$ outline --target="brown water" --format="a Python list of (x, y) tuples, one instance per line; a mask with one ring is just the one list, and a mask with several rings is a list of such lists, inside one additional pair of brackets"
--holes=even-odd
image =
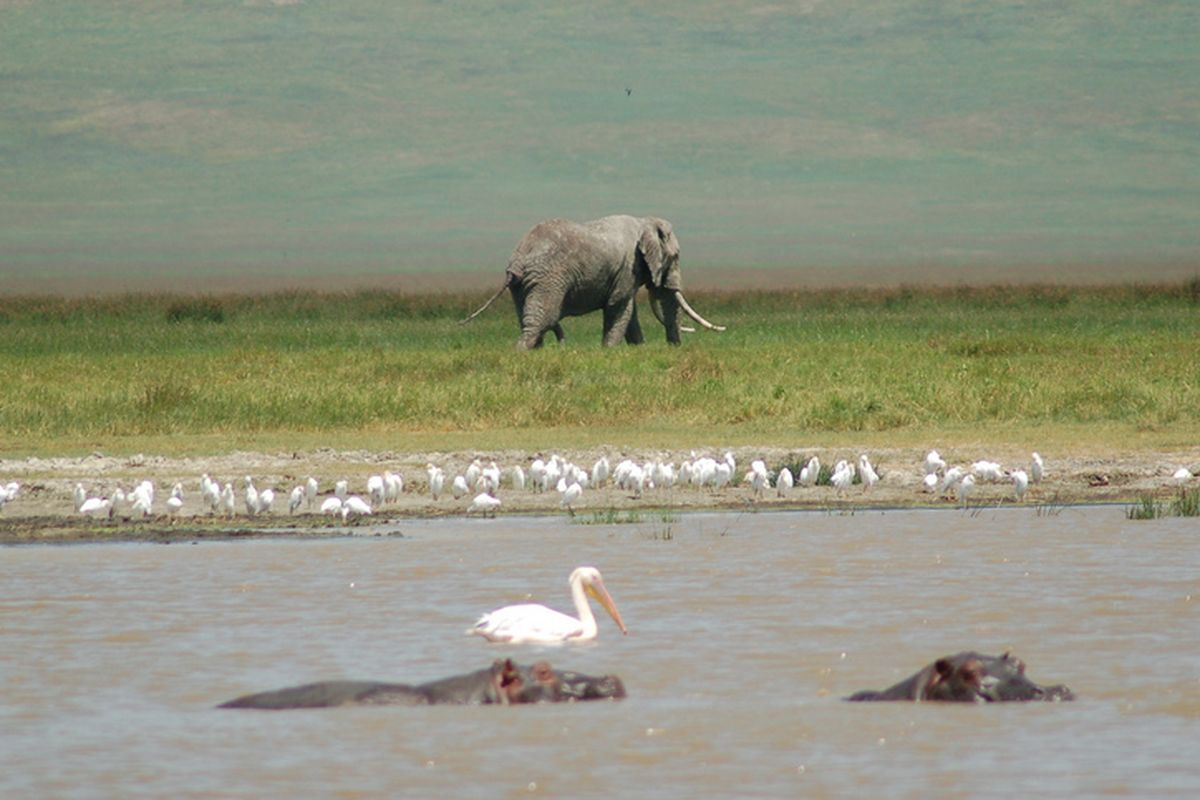
[[(403, 537), (189, 544), (6, 548), (0, 554), (0, 797), (413, 797), (976, 796), (1200, 796), (1200, 525), (1194, 519), (1127, 522), (1120, 508), (1070, 508), (1040, 517), (1034, 510), (859, 513), (703, 514), (617, 526), (572, 525), (560, 518), (404, 522)], [(362, 678), (420, 681), (481, 668), (500, 654), (550, 659), (561, 668), (621, 674), (630, 693), (623, 702), (529, 707), (356, 708), (270, 713), (215, 710), (213, 705), (244, 693), (321, 679)], [(1080, 696), (1078, 703), (971, 706), (842, 703), (839, 698), (859, 689), (887, 687), (942, 654), (971, 648), (994, 653), (1008, 648), (1024, 659), (1038, 682), (1069, 684)], [(631, 632), (623, 638), (605, 616), (597, 643), (563, 648), (505, 647), (461, 634), (480, 612), (528, 597), (568, 611), (567, 573), (588, 562), (600, 567)]]

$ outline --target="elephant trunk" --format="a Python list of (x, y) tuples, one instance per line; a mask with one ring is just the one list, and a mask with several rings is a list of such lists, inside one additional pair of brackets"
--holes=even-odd
[[(660, 324), (667, 328), (668, 324), (664, 318), (660, 302), (655, 293), (651, 291), (650, 296), (650, 305), (653, 313)], [(694, 328), (687, 326), (679, 326), (679, 330), (684, 333), (691, 333), (696, 332)]]
[(703, 327), (716, 331), (724, 331), (725, 327), (712, 324), (699, 315), (688, 303), (680, 291), (675, 291), (674, 296), (675, 300), (688, 316)]

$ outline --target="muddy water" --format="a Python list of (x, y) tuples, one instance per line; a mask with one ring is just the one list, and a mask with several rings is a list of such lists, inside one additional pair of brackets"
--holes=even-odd
[[(619, 526), (570, 525), (560, 518), (404, 522), (399, 537), (225, 543), (8, 548), (0, 551), (0, 797), (745, 796), (1196, 796), (1200, 791), (1200, 527), (1194, 519), (1129, 523), (1119, 508), (1072, 508), (1044, 517), (1032, 510), (801, 514), (700, 514)], [(357, 708), (273, 713), (214, 710), (213, 705), (243, 693), (322, 679), (367, 678), (420, 681), (483, 667), (501, 653), (624, 678), (631, 695), (625, 702), (531, 707)], [(845, 704), (838, 699), (856, 690), (888, 686), (938, 656), (967, 648), (996, 653), (1009, 647), (1024, 658), (1035, 681), (1070, 684), (1079, 703), (957, 707), (904, 704)], [(598, 643), (567, 648), (503, 647), (461, 634), (481, 611), (529, 597), (567, 610), (566, 574), (585, 562), (599, 566), (631, 632), (623, 638), (605, 616)]]

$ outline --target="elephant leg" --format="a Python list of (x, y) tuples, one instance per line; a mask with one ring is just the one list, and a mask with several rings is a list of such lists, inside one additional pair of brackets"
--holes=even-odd
[(644, 343), (643, 333), (638, 318), (636, 305), (634, 305), (632, 311), (625, 333), (625, 343), (635, 345)]
[[(605, 306), (603, 313), (603, 346), (614, 346), (620, 344), (625, 338), (635, 311), (635, 306), (632, 296), (628, 300), (614, 305)], [(639, 326), (637, 333), (640, 340), (641, 333)]]
[(558, 341), (562, 341), (565, 337), (557, 312), (547, 309), (556, 309), (560, 304), (550, 303), (544, 293), (535, 292), (531, 293), (522, 292), (519, 304), (519, 315), (522, 327), (522, 333), (517, 343), (517, 349), (536, 349), (543, 345), (546, 332), (553, 331)]

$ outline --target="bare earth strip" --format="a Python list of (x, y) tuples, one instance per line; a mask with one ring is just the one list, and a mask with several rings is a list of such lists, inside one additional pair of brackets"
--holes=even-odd
[[(556, 514), (568, 521), (557, 492), (515, 491), (508, 485), (511, 468), (551, 454), (520, 452), (407, 453), (322, 450), (296, 453), (243, 452), (211, 457), (169, 458), (153, 456), (111, 457), (97, 453), (83, 458), (0, 460), (0, 485), (14, 480), (22, 486), (16, 499), (0, 510), (0, 544), (110, 541), (176, 541), (247, 536), (324, 536), (351, 533), (341, 519), (303, 511), (289, 515), (286, 502), (291, 489), (310, 475), (319, 479), (322, 497), (330, 495), (336, 480), (348, 479), (350, 493), (365, 495), (367, 477), (388, 470), (401, 474), (406, 482), (400, 501), (377, 509), (372, 517), (350, 522), (360, 533), (387, 522), (408, 518), (465, 515), (473, 493), (454, 500), (448, 485), (475, 457), (503, 468), (500, 515)], [(649, 490), (640, 498), (611, 486), (587, 489), (576, 512), (583, 518), (611, 509), (622, 512), (657, 511), (822, 509), (838, 512), (869, 508), (956, 507), (958, 500), (922, 492), (924, 450), (872, 448), (870, 456), (882, 479), (869, 493), (857, 484), (843, 496), (828, 486), (796, 488), (781, 498), (773, 488), (757, 499), (745, 481), (717, 490), (686, 486)], [(1181, 487), (1171, 475), (1182, 466), (1200, 474), (1199, 447), (1175, 452), (1146, 452), (1056, 457), (1046, 453), (1046, 480), (1031, 487), (1023, 503), (1033, 509), (1085, 503), (1129, 503), (1147, 495), (1167, 500)], [(146, 478), (156, 485), (155, 514), (146, 520), (93, 520), (74, 513), (72, 494), (76, 483), (82, 483), (90, 496), (107, 496), (119, 487), (127, 490)], [(858, 452), (834, 449), (734, 448), (739, 477), (757, 457), (772, 469), (816, 455), (827, 465), (839, 459), (856, 460)], [(203, 472), (234, 487), (238, 511), (232, 518), (211, 517), (201, 507), (198, 485)], [(602, 450), (558, 453), (587, 470), (600, 455), (607, 455), (613, 466), (622, 459), (671, 461), (678, 465), (693, 455), (689, 452)], [(1029, 452), (977, 452), (942, 449), (947, 464), (968, 467), (982, 457), (998, 461), (1007, 469), (1029, 469)], [(271, 514), (249, 517), (241, 501), (247, 474), (260, 489), (273, 487), (277, 497)], [(970, 507), (1014, 504), (1012, 485), (1007, 481), (977, 484), (969, 498)], [(436, 463), (447, 472), (446, 489), (437, 503), (429, 496), (425, 464)], [(177, 519), (167, 518), (164, 502), (175, 482), (183, 483), (186, 501)], [(696, 453), (721, 458), (725, 451)], [(1193, 478), (1187, 486), (1200, 487), (1200, 479)]]

